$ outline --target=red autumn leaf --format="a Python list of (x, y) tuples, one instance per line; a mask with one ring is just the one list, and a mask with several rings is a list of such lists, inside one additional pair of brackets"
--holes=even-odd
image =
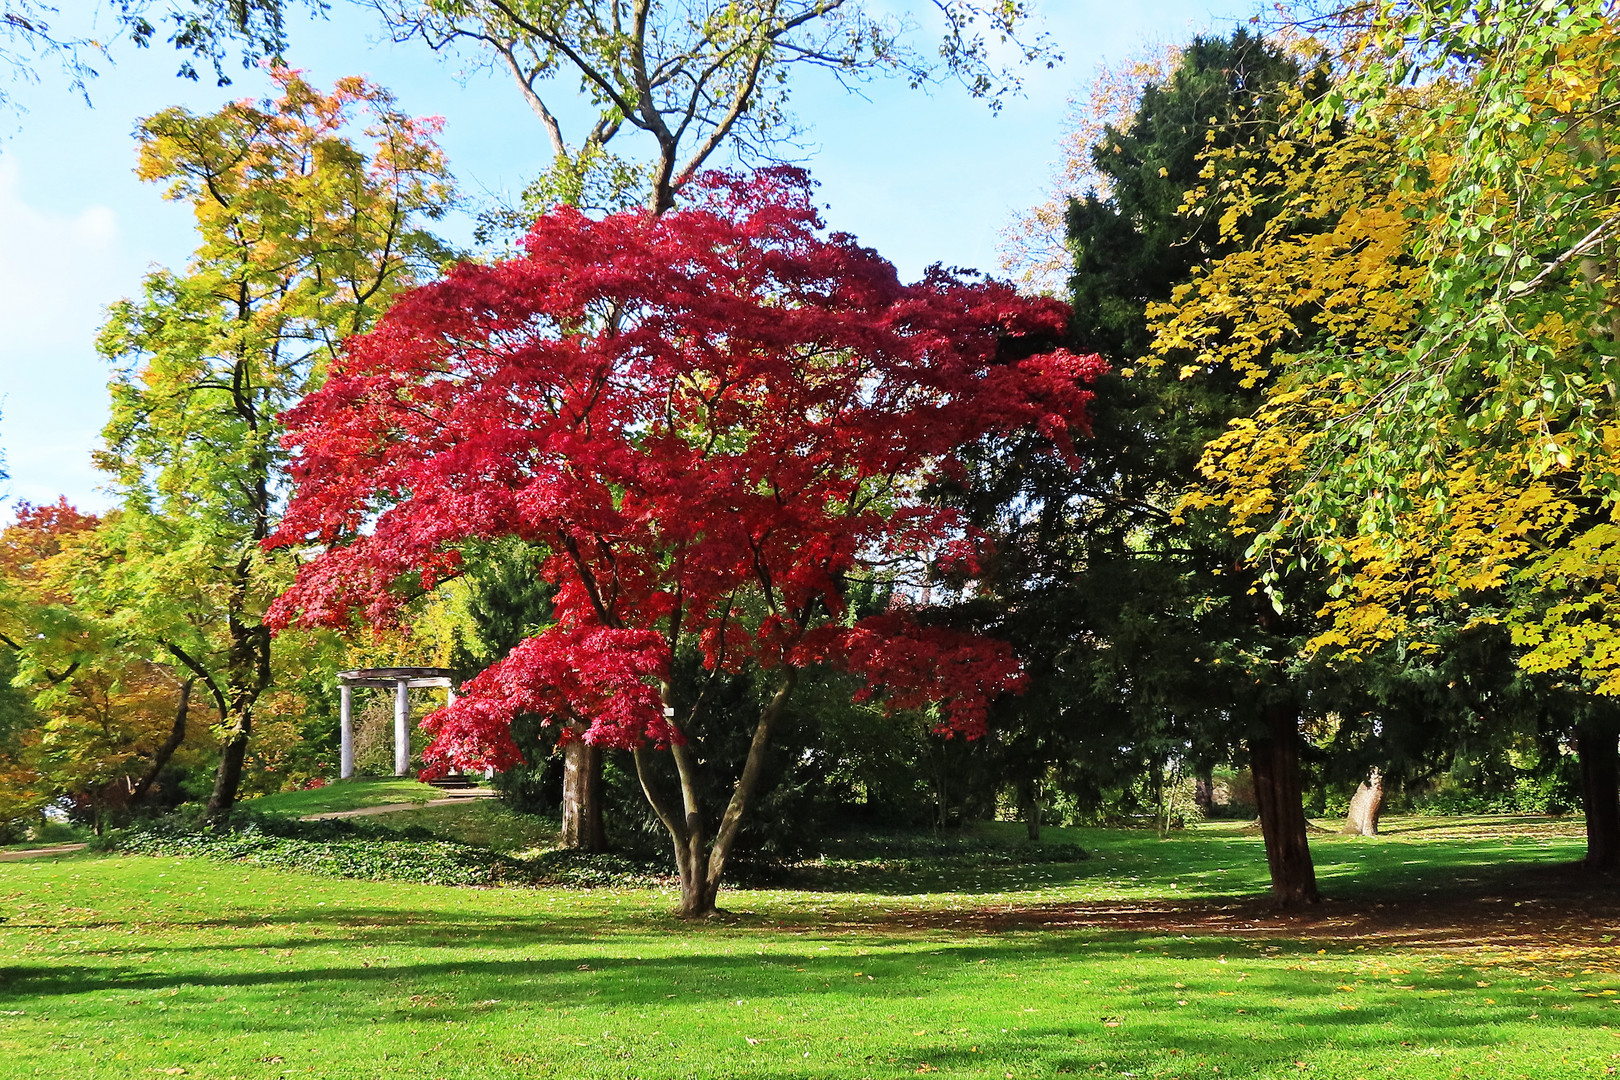
[(1033, 426), (1068, 454), (1102, 361), (1054, 348), (1068, 318), (1065, 305), (934, 269), (919, 284), (902, 284), (891, 266), (844, 234), (824, 235), (804, 173), (782, 167), (746, 176), (713, 173), (695, 182), (696, 201), (658, 218), (635, 212), (594, 220), (564, 206), (537, 221), (519, 258), (457, 268), (446, 280), (404, 296), (372, 332), (354, 340), (327, 384), (287, 414), (296, 490), (274, 544), (321, 545), (271, 613), (275, 622), (336, 625), (393, 618), (415, 584), (425, 588), (459, 571), (458, 547), (476, 540), (513, 535), (549, 548), (541, 574), (557, 586), (557, 622), (468, 684), (457, 703), (428, 720), (436, 737), (426, 756), (440, 766), (503, 766), (517, 760), (506, 726), (520, 710), (585, 727), (587, 741), (620, 747), (680, 745), (679, 720), (667, 721), (669, 661), (683, 640), (702, 644), (708, 665), (788, 670), (826, 661), (866, 675), (867, 693), (898, 709), (940, 703), (943, 728), (972, 737), (982, 732), (987, 702), (1022, 679), (1005, 645), (919, 624), (903, 609), (850, 625), (843, 618), (847, 577), (868, 562), (944, 558), (959, 571), (972, 571), (977, 546), (955, 513), (918, 497), (929, 479), (954, 472), (956, 450), (988, 436)]

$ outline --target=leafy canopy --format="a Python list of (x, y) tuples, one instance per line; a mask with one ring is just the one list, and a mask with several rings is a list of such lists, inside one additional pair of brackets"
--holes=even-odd
[[(97, 345), (113, 365), (111, 413), (97, 465), (110, 474), (122, 511), (101, 536), (102, 558), (77, 595), (104, 612), (120, 632), (195, 674), (219, 711), (230, 755), (245, 748), (256, 700), (273, 682), (272, 645), (262, 612), (291, 574), (258, 547), (273, 529), (284, 492), (281, 412), (320, 382), (343, 337), (367, 328), (394, 296), (437, 267), (446, 252), (422, 223), (441, 214), (451, 194), (445, 164), (434, 138), (436, 123), (402, 115), (385, 89), (351, 76), (325, 93), (291, 70), (271, 71), (279, 93), (273, 101), (238, 101), (208, 115), (172, 108), (141, 122), (138, 176), (167, 185), (167, 197), (192, 207), (199, 244), (184, 270), (159, 269), (147, 277), (141, 297), (113, 305)], [(234, 779), (219, 789), (222, 808), (234, 798)]]
[(275, 621), (345, 625), (357, 614), (387, 620), (412, 590), (461, 572), (464, 544), (506, 535), (543, 545), (552, 554), (539, 573), (556, 586), (556, 621), (470, 683), (456, 705), (436, 715), (431, 761), (504, 766), (519, 760), (505, 728), (517, 710), (588, 725), (587, 740), (615, 746), (681, 743), (681, 723), (703, 703), (670, 701), (669, 663), (683, 640), (700, 642), (710, 671), (752, 665), (789, 672), (825, 660), (856, 668), (896, 708), (943, 702), (943, 727), (975, 736), (983, 729), (987, 698), (1018, 683), (1017, 665), (1003, 646), (921, 625), (904, 609), (857, 621), (845, 617), (848, 583), (875, 565), (893, 574), (935, 557), (971, 555), (956, 514), (918, 498), (928, 478), (952, 466), (956, 450), (988, 433), (1033, 425), (1066, 450), (1101, 362), (1053, 348), (1067, 313), (1063, 305), (933, 271), (918, 285), (902, 285), (891, 266), (844, 235), (821, 236), (806, 176), (779, 168), (750, 176), (707, 174), (700, 203), (657, 218), (633, 211), (594, 221), (567, 207), (539, 219), (521, 257), (491, 266), (462, 265), (445, 281), (405, 296), (373, 332), (356, 340), (328, 383), (289, 414), (297, 491), (274, 543), (322, 546), (273, 610)]

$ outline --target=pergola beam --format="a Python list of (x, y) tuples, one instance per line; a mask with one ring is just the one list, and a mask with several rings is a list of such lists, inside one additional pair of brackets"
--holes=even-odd
[(393, 688), (395, 692), (394, 722), (395, 776), (406, 776), (410, 762), (409, 706), (408, 690), (415, 688), (446, 688), (451, 704), (455, 699), (452, 669), (427, 667), (389, 667), (350, 670), (338, 673), (340, 688), (340, 779), (352, 778), (354, 770), (352, 707), (352, 691), (354, 687), (373, 688)]

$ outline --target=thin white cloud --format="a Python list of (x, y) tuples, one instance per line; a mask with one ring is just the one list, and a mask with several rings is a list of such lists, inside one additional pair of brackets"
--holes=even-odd
[(119, 234), (116, 214), (106, 205), (90, 205), (69, 216), (37, 210), (23, 199), (20, 167), (12, 157), (0, 155), (0, 326), (5, 327), (0, 342), (0, 363), (23, 359), (30, 350), (82, 343), (92, 338), (103, 308), (117, 296), (120, 279)]
[(94, 340), (107, 305), (128, 291), (138, 272), (123, 249), (117, 214), (104, 204), (90, 204), (65, 213), (42, 209), (27, 202), (21, 165), (13, 155), (0, 155), (0, 445), (11, 480), (3, 489), (13, 500), (52, 501), (62, 493), (83, 507), (98, 507), (106, 500), (94, 490), (100, 480), (87, 459), (105, 418), (106, 367), (94, 350)]

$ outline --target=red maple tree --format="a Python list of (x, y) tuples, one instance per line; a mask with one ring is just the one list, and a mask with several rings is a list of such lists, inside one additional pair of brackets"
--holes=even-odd
[[(635, 211), (595, 221), (565, 206), (538, 220), (521, 256), (491, 265), (468, 264), (401, 299), (373, 331), (354, 340), (328, 382), (288, 414), (296, 491), (274, 543), (321, 545), (272, 612), (273, 621), (336, 625), (392, 618), (411, 590), (457, 575), (466, 542), (512, 535), (550, 551), (540, 573), (556, 586), (556, 622), (468, 683), (457, 703), (428, 717), (430, 767), (508, 767), (522, 759), (508, 732), (515, 713), (534, 712), (583, 733), (587, 742), (632, 750), (645, 793), (674, 841), (685, 914), (709, 913), (773, 729), (804, 667), (827, 662), (866, 676), (864, 693), (895, 709), (937, 706), (941, 731), (977, 737), (993, 696), (1021, 685), (1020, 667), (1005, 644), (922, 625), (904, 607), (855, 622), (846, 616), (847, 578), (864, 563), (938, 559), (972, 547), (956, 514), (919, 497), (929, 480), (954, 467), (953, 452), (977, 439), (1034, 425), (1066, 454), (1102, 361), (1057, 349), (1066, 306), (934, 269), (919, 284), (901, 284), (892, 266), (845, 234), (824, 235), (804, 173), (782, 167), (746, 176), (718, 172), (698, 179), (684, 208), (655, 218)], [(703, 703), (676, 699), (670, 661), (687, 642), (700, 645), (709, 669), (754, 666), (775, 680), (744, 766), (718, 822), (700, 802), (697, 757), (682, 733)], [(680, 792), (663, 792), (647, 766), (652, 752), (672, 754)]]

